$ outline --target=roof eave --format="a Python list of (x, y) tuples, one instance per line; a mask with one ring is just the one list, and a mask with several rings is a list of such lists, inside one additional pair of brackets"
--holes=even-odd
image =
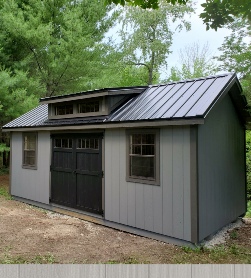
[(49, 125), (51, 126), (46, 125), (36, 126), (14, 127), (8, 127), (2, 128), (3, 132), (24, 131), (28, 131), (32, 130), (35, 131), (39, 131), (48, 130), (46, 131), (55, 130), (69, 130), (92, 129), (103, 129), (120, 128), (124, 128), (153, 127), (177, 126), (184, 125), (197, 125), (204, 124), (204, 118), (200, 117), (196, 117), (192, 118), (184, 119), (185, 118), (177, 119), (164, 119), (150, 120), (130, 121), (120, 122), (122, 121), (112, 122), (92, 123), (82, 124), (72, 125), (74, 124), (68, 125)]

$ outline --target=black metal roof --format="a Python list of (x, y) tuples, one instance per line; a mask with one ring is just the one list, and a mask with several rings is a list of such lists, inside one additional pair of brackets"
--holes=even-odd
[[(81, 118), (60, 119), (52, 120), (48, 120), (48, 104), (41, 104), (36, 108), (21, 116), (3, 127), (4, 129), (26, 127), (59, 126), (94, 124), (100, 124), (105, 123), (145, 121), (186, 119), (197, 118), (205, 118), (207, 114), (218, 100), (227, 93), (235, 86), (235, 90), (231, 92), (233, 101), (237, 103), (236, 107), (242, 117), (246, 117), (242, 112), (247, 104), (246, 99), (241, 96), (241, 88), (235, 73), (229, 73), (220, 75), (181, 81), (160, 85), (152, 85), (145, 88), (142, 93), (135, 95), (128, 101), (119, 108), (114, 111), (108, 116)], [(114, 90), (120, 90), (115, 87)]]

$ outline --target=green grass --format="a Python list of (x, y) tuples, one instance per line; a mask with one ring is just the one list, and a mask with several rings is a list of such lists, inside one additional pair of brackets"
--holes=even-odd
[(35, 257), (31, 258), (26, 258), (21, 256), (15, 257), (5, 254), (3, 258), (1, 259), (0, 257), (0, 264), (51, 264), (56, 263), (55, 257), (51, 254), (43, 255), (36, 255)]
[(0, 186), (0, 196), (2, 196), (6, 199), (9, 200), (13, 199), (12, 198), (8, 191), (4, 188), (1, 188)]
[(183, 252), (179, 254), (174, 257), (174, 263), (182, 264), (186, 263), (193, 264), (202, 263), (206, 264), (211, 263), (223, 263), (221, 264), (230, 263), (240, 263), (251, 264), (251, 254), (249, 249), (239, 246), (235, 244), (225, 245), (221, 244), (209, 249), (210, 248), (200, 247), (194, 249), (187, 247), (182, 247)]

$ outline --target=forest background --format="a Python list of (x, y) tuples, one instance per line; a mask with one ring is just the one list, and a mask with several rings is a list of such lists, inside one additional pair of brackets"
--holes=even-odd
[[(249, 0), (206, 0), (202, 4), (203, 10), (200, 15), (206, 29), (218, 30), (223, 27), (228, 29), (230, 35), (226, 36), (220, 48), (220, 54), (213, 57), (210, 48), (210, 43), (202, 45), (195, 41), (193, 45), (183, 45), (176, 66), (168, 67), (172, 55), (171, 48), (174, 35), (181, 30), (191, 30), (191, 17), (195, 12), (196, 3), (189, 0), (48, 0), (0, 0), (0, 122), (1, 126), (31, 109), (37, 105), (40, 98), (108, 87), (133, 86), (162, 83), (216, 74), (220, 72), (236, 72), (242, 85), (243, 90), (249, 105), (251, 101), (251, 4)], [(248, 199), (251, 200), (251, 133), (247, 130), (247, 167)], [(3, 161), (3, 167), (8, 166), (8, 153), (9, 149), (8, 134), (1, 134), (0, 151)], [(115, 36), (113, 30), (117, 30)]]

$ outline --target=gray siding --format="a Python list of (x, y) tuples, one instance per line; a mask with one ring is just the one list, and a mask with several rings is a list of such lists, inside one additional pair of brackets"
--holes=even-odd
[(245, 158), (244, 154), (245, 150), (244, 140), (245, 132), (239, 121), (229, 95), (227, 95), (211, 112), (205, 122), (205, 124), (198, 127), (198, 164), (199, 198), (199, 239), (201, 240), (212, 233), (216, 232), (220, 228), (229, 223), (245, 212)]
[(29, 169), (22, 169), (22, 132), (13, 132), (11, 135), (11, 148), (11, 160), (12, 164), (11, 175), (11, 194), (15, 196), (47, 204), (49, 204), (49, 195), (50, 187), (49, 189), (50, 177), (50, 162), (51, 158), (50, 145), (50, 132), (37, 132), (38, 136), (37, 161), (37, 170)]
[(189, 241), (191, 240), (191, 228), (190, 197), (190, 127), (172, 127), (160, 129), (160, 186), (126, 182), (126, 134), (125, 129), (109, 130), (105, 130), (105, 219), (122, 224)]

